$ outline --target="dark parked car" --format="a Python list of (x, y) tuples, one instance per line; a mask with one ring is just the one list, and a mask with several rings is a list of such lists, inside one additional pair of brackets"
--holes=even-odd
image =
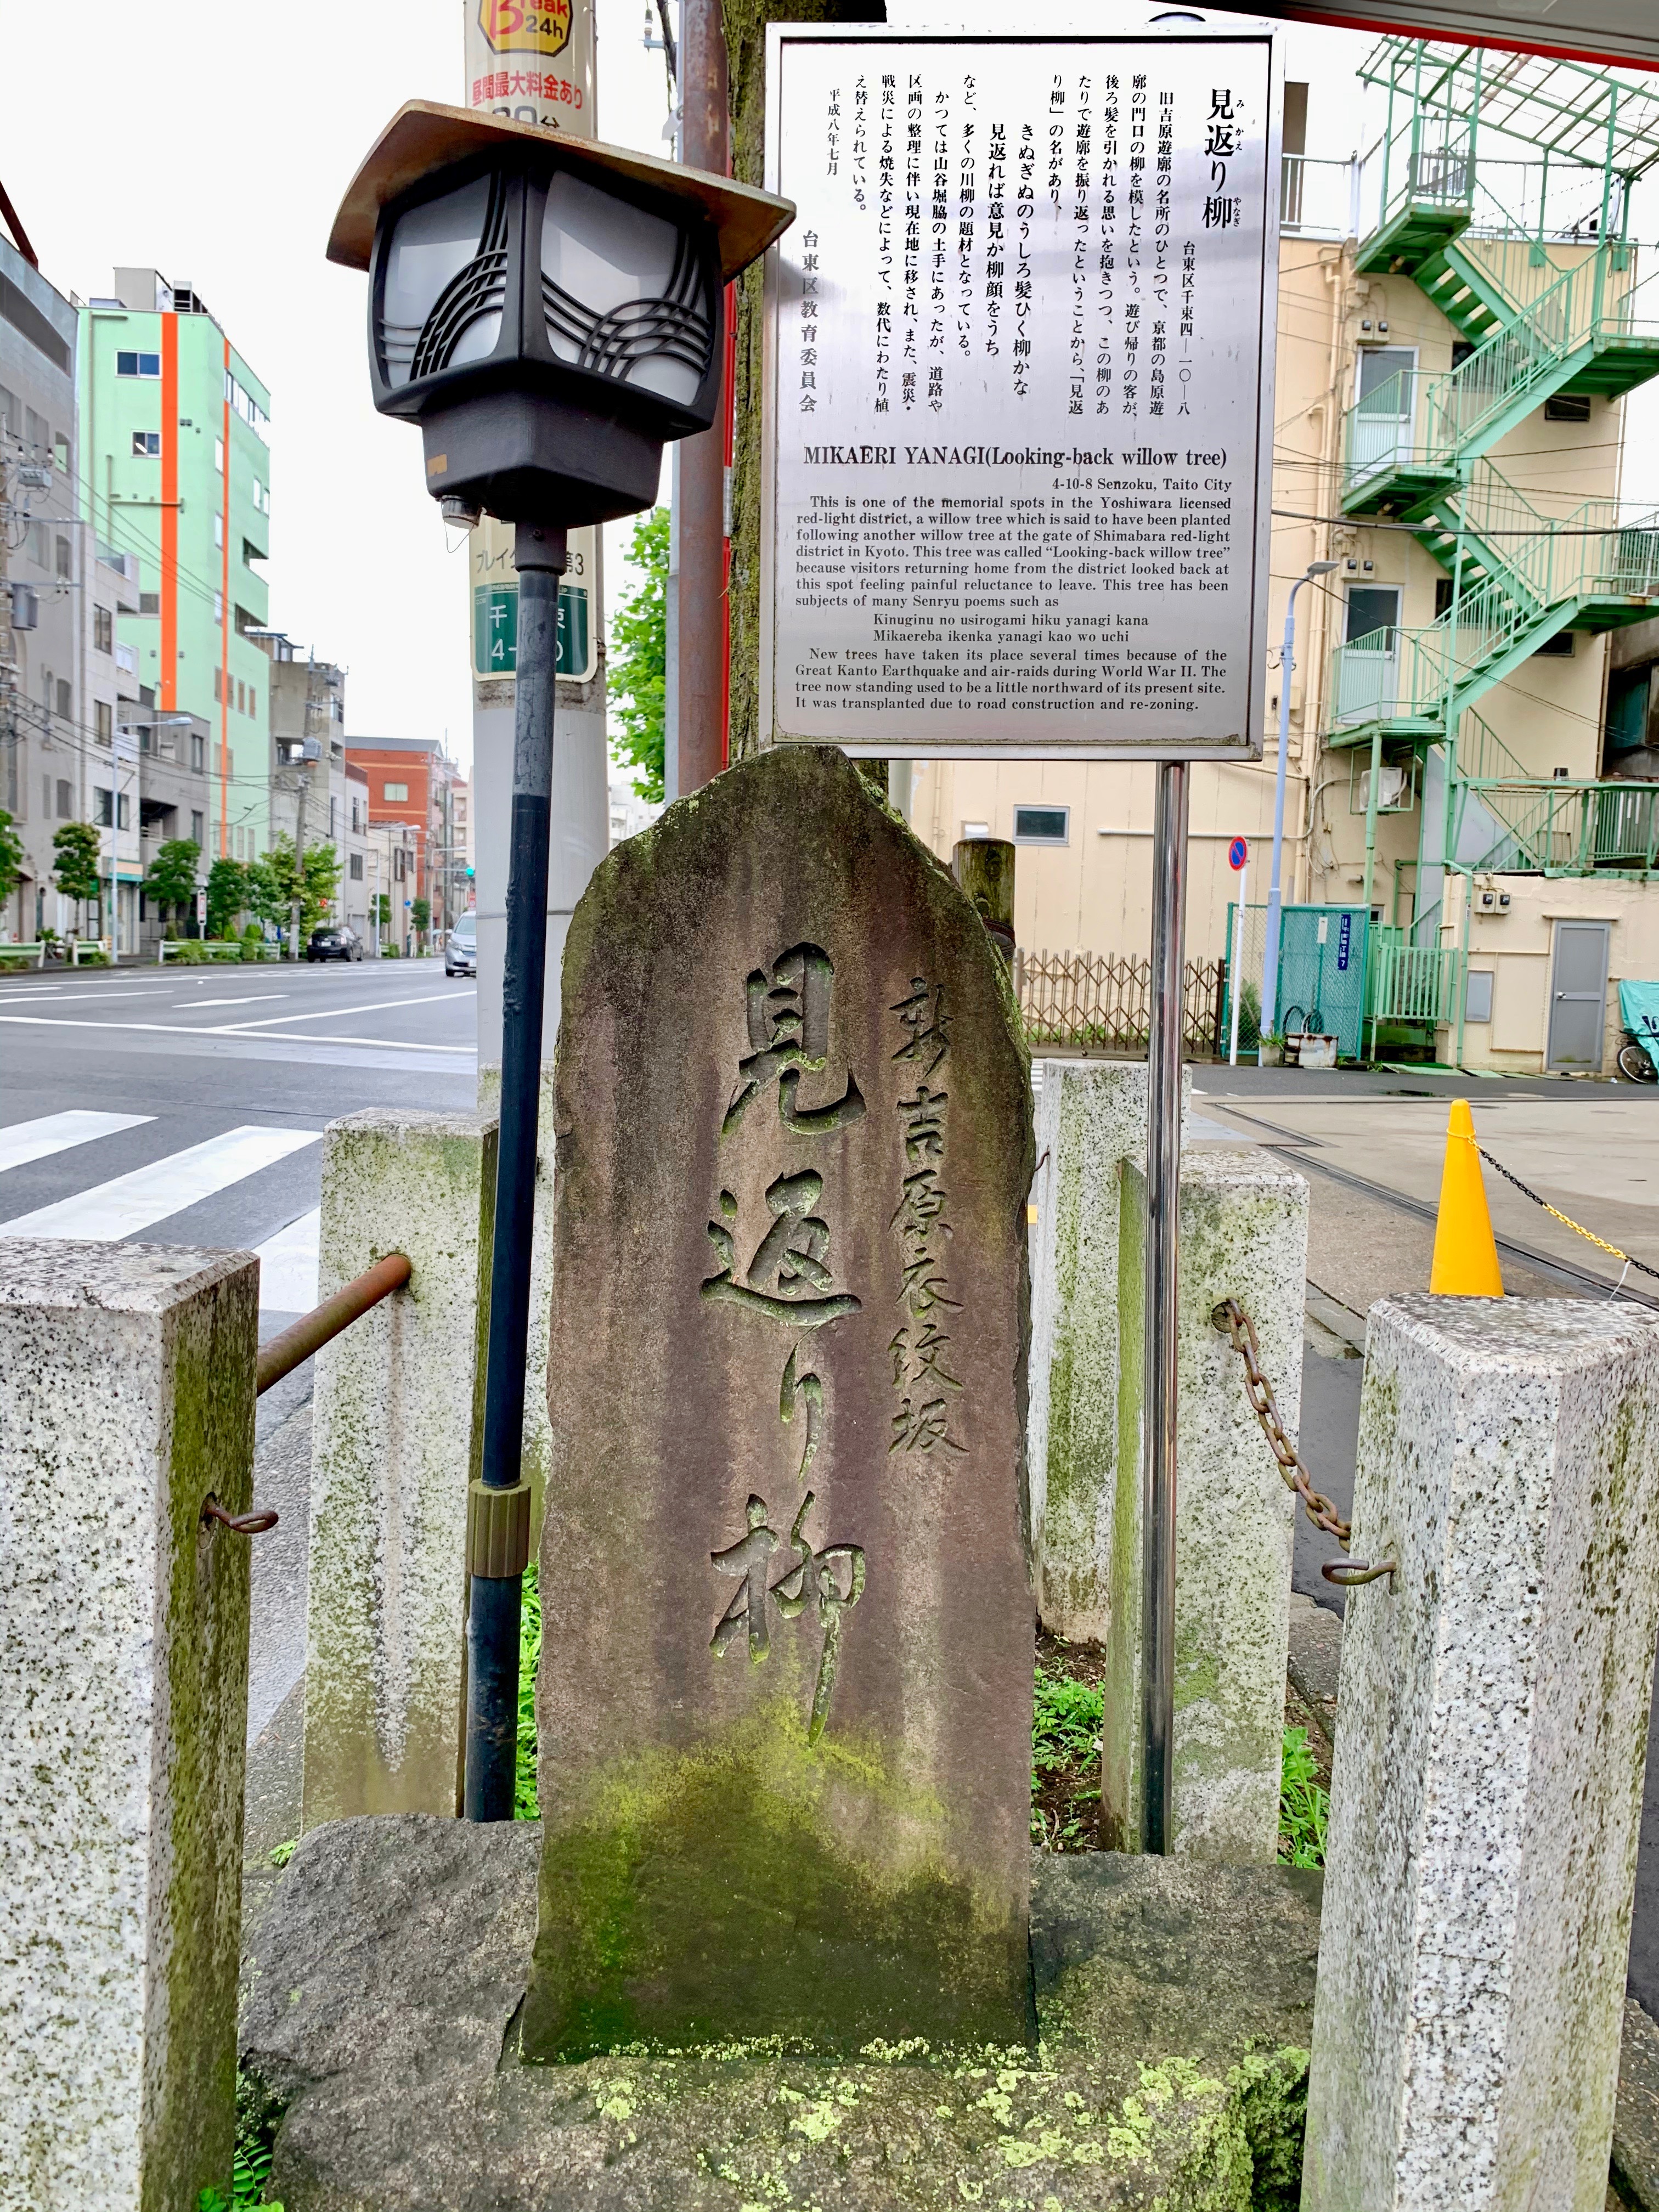
[(331, 960), (357, 961), (365, 957), (362, 939), (348, 926), (321, 926), (313, 932), (307, 945), (307, 958), (308, 962)]
[(472, 976), (477, 974), (477, 929), (475, 911), (468, 911), (460, 917), (448, 936), (445, 951), (445, 973), (451, 979), (459, 975)]

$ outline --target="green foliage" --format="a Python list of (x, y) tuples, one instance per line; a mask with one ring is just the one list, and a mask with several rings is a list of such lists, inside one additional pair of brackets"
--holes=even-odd
[(99, 867), (99, 832), (93, 824), (79, 821), (62, 823), (54, 833), (53, 847), (56, 861), (52, 879), (58, 889), (66, 896), (80, 903), (98, 896), (100, 887)]
[(425, 932), (430, 927), (431, 911), (429, 900), (422, 896), (417, 896), (411, 901), (410, 912), (412, 926), (418, 932)]
[(207, 929), (210, 935), (228, 934), (247, 902), (246, 872), (241, 861), (222, 855), (213, 861), (207, 878)]
[[(1259, 983), (1247, 980), (1242, 986), (1239, 994), (1238, 1042), (1240, 1049), (1255, 1048), (1260, 1042), (1261, 997)], [(1231, 1006), (1228, 1018), (1231, 1025)]]
[(268, 1854), (270, 1865), (279, 1870), (286, 1868), (297, 1848), (297, 1838), (278, 1844)]
[[(1100, 1686), (1045, 1669), (1040, 1661), (1036, 1668), (1032, 1749), (1032, 1834), (1048, 1847), (1061, 1850), (1086, 1847), (1085, 1816), (1078, 1807), (1098, 1802), (1097, 1773), (1104, 1699)], [(1065, 1808), (1047, 1814), (1038, 1801), (1054, 1782), (1068, 1778), (1095, 1777), (1094, 1786), (1066, 1790)]]
[(534, 1704), (535, 1682), (542, 1636), (542, 1621), (537, 1563), (529, 1563), (523, 1577), (520, 1645), (519, 1711), (514, 1819), (539, 1819), (537, 1788), (537, 1743)]
[(394, 939), (381, 947), (381, 957), (390, 958), (401, 957), (400, 948)]
[(198, 940), (168, 940), (173, 943), (174, 949), (171, 957), (173, 964), (184, 965), (208, 965), (210, 957)]
[(372, 919), (380, 925), (389, 925), (391, 919), (391, 898), (388, 893), (382, 892), (374, 895), (371, 900)]
[(1317, 1761), (1308, 1743), (1305, 1728), (1286, 1728), (1283, 1735), (1279, 1825), (1279, 1856), (1294, 1866), (1316, 1869), (1324, 1866), (1329, 1803), (1328, 1793), (1317, 1783)]
[(164, 918), (170, 913), (176, 923), (180, 908), (192, 907), (197, 894), (201, 848), (193, 839), (176, 838), (164, 841), (158, 848), (144, 882), (144, 888), (155, 901)]
[(22, 842), (13, 825), (13, 817), (5, 809), (0, 809), (0, 903), (9, 896), (20, 877), (23, 850)]
[(619, 731), (616, 746), (620, 758), (635, 767), (634, 788), (639, 797), (652, 804), (664, 799), (667, 576), (670, 520), (668, 508), (659, 507), (635, 522), (629, 557), (642, 578), (634, 592), (623, 599), (611, 617), (606, 692)]
[(236, 2124), (231, 2192), (228, 2197), (215, 2188), (201, 2191), (197, 2212), (242, 2212), (242, 2208), (262, 2208), (262, 2212), (284, 2212), (281, 2204), (268, 2203), (264, 2192), (273, 2160), (275, 2136), (283, 2116), (283, 2106), (258, 2081), (238, 2069), (236, 2094)]
[(277, 927), (288, 927), (295, 898), (301, 902), (301, 936), (307, 936), (332, 902), (339, 865), (337, 853), (332, 844), (306, 848), (302, 859), (297, 860), (292, 838), (283, 832), (264, 855), (245, 866), (247, 908), (262, 921)]

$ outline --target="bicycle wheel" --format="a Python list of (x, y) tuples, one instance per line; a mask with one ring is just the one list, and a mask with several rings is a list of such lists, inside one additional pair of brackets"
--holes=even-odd
[(1299, 1006), (1291, 1006), (1285, 1010), (1282, 1018), (1282, 1035), (1286, 1038), (1305, 1033), (1308, 1024), (1306, 1010)]
[(1659, 1080), (1659, 1073), (1644, 1048), (1633, 1041), (1622, 1045), (1618, 1054), (1618, 1065), (1621, 1073), (1632, 1082), (1650, 1084)]

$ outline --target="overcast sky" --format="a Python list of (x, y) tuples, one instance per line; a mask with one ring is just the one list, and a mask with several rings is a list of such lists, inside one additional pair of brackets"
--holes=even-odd
[[(463, 761), (471, 751), (464, 542), (451, 546), (422, 482), (416, 432), (372, 410), (364, 352), (365, 279), (325, 263), (323, 246), (343, 185), (380, 128), (407, 97), (461, 100), (463, 0), (411, 0), (368, 18), (333, 0), (288, 0), (276, 10), (228, 9), (220, 0), (128, 0), (96, 70), (52, 9), (9, 5), (0, 31), (0, 75), (9, 89), (0, 172), (50, 279), (64, 291), (106, 294), (115, 264), (155, 265), (170, 282), (191, 283), (271, 392), (270, 620), (303, 645), (348, 665), (348, 732), (443, 738)], [(599, 126), (604, 138), (661, 153), (667, 102), (662, 57), (642, 46), (645, 0), (598, 0)], [(1366, 33), (1287, 28), (1286, 75), (1311, 81), (1309, 152), (1345, 157), (1361, 130), (1355, 64), (1372, 41)], [(889, 20), (906, 27), (1006, 27), (1006, 0), (894, 0)], [(1020, 27), (1105, 27), (1116, 11), (1104, 0), (1084, 9), (1021, 0)], [(607, 532), (613, 588), (627, 524)], [(1127, 21), (1145, 22), (1147, 9), (1124, 8)]]

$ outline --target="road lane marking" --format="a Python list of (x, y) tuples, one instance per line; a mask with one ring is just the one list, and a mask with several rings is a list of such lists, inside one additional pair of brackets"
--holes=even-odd
[(0, 1222), (0, 1237), (57, 1237), (117, 1242), (209, 1197), (319, 1140), (321, 1131), (244, 1125), (148, 1165), (13, 1219)]
[(396, 1001), (359, 1003), (316, 1012), (262, 1019), (235, 1024), (220, 1025), (226, 1032), (234, 1030), (242, 1032), (254, 1032), (264, 1027), (326, 1018), (341, 1018), (367, 1012), (390, 1010), (418, 1004), (440, 1001), (457, 1002), (475, 993), (426, 994), (409, 996)]
[(290, 994), (284, 993), (259, 993), (234, 997), (224, 997), (172, 1002), (176, 1007), (192, 1006), (198, 1010), (208, 1007), (222, 1007), (283, 999)]
[(261, 1310), (301, 1313), (309, 1312), (319, 1302), (320, 1209), (316, 1207), (253, 1249), (260, 1261), (259, 1302)]
[(129, 1127), (143, 1125), (156, 1118), (152, 1115), (72, 1109), (0, 1127), (0, 1171), (25, 1164)]
[(161, 995), (165, 987), (144, 986), (135, 987), (103, 988), (74, 990), (63, 987), (50, 987), (10, 993), (11, 997), (31, 999), (46, 995), (53, 996), (55, 1005), (65, 1003), (74, 1000), (102, 999), (137, 995)]
[[(476, 1057), (477, 1047), (395, 1040), (380, 1037), (295, 1036), (282, 1032), (262, 1031), (247, 1036), (246, 1041), (264, 1043), (290, 1042), (312, 1048), (325, 1044), (407, 1051), (464, 1054)], [(239, 1036), (241, 1031), (214, 1031), (210, 1034)]]

